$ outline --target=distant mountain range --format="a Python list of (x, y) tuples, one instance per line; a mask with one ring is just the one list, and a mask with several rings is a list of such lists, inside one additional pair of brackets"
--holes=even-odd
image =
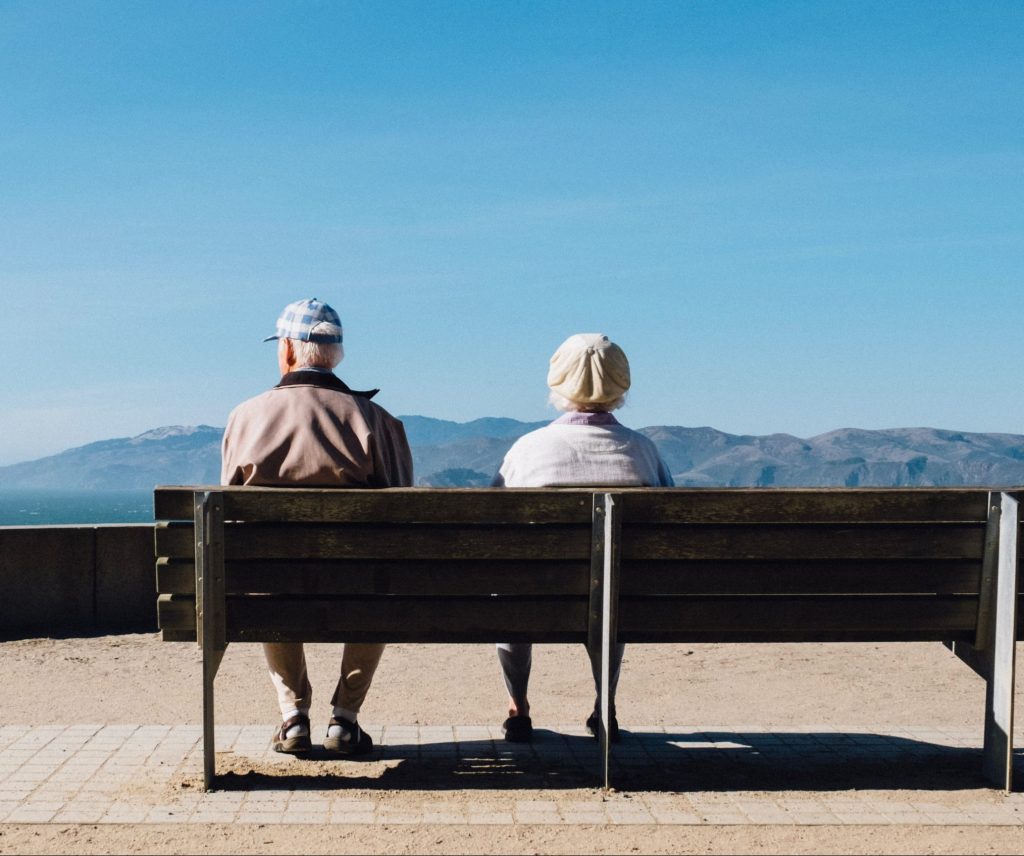
[[(842, 429), (806, 439), (784, 434), (762, 436), (729, 434), (707, 427), (656, 426), (641, 429), (658, 447), (679, 486), (884, 486), (1024, 485), (1024, 435), (972, 433), (926, 428), (903, 428), (883, 430)], [(157, 484), (213, 484), (219, 481), (221, 427), (201, 426), (164, 426), (133, 437), (103, 440), (36, 460), (0, 467), (0, 489), (27, 488), (107, 489), (148, 489)], [(413, 451), (417, 484), (436, 486), (486, 486), (490, 481), (515, 438), (546, 423), (528, 423), (506, 418), (484, 418), (462, 423), (417, 416), (402, 416)]]

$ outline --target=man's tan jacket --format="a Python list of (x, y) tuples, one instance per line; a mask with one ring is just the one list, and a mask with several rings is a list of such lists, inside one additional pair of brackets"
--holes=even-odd
[(284, 376), (278, 386), (238, 405), (229, 416), (222, 447), (222, 484), (273, 486), (376, 487), (411, 487), (413, 479), (412, 459), (403, 424), (369, 399), (375, 392), (354, 392), (333, 374), (297, 370)]

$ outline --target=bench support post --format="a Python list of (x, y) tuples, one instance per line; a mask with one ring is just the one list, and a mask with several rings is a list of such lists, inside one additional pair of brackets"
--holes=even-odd
[(610, 788), (610, 769), (609, 734), (611, 710), (610, 669), (612, 648), (616, 644), (617, 628), (619, 537), (621, 522), (619, 511), (619, 499), (610, 493), (593, 495), (590, 607), (588, 638), (588, 650), (595, 675), (599, 675), (599, 753), (604, 789)]
[(1010, 793), (1013, 785), (1013, 744), (1015, 647), (1018, 580), (1018, 547), (1019, 513), (1017, 500), (1006, 493), (990, 494), (988, 527), (986, 539), (977, 633), (974, 645), (955, 641), (949, 645), (954, 653), (986, 681), (983, 759), (983, 775), (992, 783)]
[(197, 628), (198, 641), (202, 651), (203, 691), (203, 788), (207, 791), (212, 789), (215, 777), (215, 733), (214, 680), (226, 648), (224, 548), (224, 513), (223, 496), (218, 492), (195, 492), (194, 497), (194, 514)]
[(1018, 571), (1017, 545), (1019, 521), (1017, 500), (1004, 492), (1000, 497), (1000, 528), (994, 626), (991, 638), (992, 675), (987, 684), (983, 769), (987, 778), (1008, 793), (1012, 790), (1013, 762), (1013, 709)]

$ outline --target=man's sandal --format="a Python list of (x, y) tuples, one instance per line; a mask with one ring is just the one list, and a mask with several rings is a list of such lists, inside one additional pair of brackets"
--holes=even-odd
[[(312, 745), (310, 735), (310, 724), (308, 716), (301, 713), (283, 722), (272, 738), (272, 746), (273, 750), (280, 753), (295, 754), (303, 754), (311, 751)], [(288, 738), (288, 732), (295, 727), (304, 728), (305, 732)]]
[[(356, 722), (352, 722), (342, 717), (332, 717), (328, 726), (328, 733), (323, 742), (324, 749), (327, 753), (350, 757), (369, 754), (373, 749), (373, 742), (371, 738)], [(332, 736), (331, 731), (334, 726), (340, 728), (340, 734)]]

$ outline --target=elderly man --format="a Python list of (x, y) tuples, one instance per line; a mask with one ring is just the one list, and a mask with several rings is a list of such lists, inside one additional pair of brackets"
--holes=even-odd
[[(275, 387), (238, 405), (229, 416), (222, 447), (222, 483), (231, 485), (310, 486), (360, 488), (407, 486), (412, 485), (412, 458), (402, 423), (370, 399), (380, 390), (354, 391), (332, 372), (343, 357), (342, 328), (338, 314), (328, 305), (314, 298), (291, 303), (281, 314), (274, 334), (263, 341), (276, 341), (281, 380)], [(385, 645), (348, 643), (344, 648), (340, 678), (332, 700), (333, 709), (323, 747), (338, 755), (362, 755), (372, 750), (372, 739), (359, 727), (357, 718)], [(267, 643), (264, 648), (271, 679), (277, 691), (282, 721), (271, 742), (275, 751), (299, 754), (311, 750), (309, 713), (312, 694), (302, 643)]]
[[(673, 480), (654, 443), (647, 437), (620, 424), (611, 413), (623, 404), (631, 381), (629, 363), (621, 348), (601, 333), (571, 335), (551, 357), (547, 379), (550, 403), (565, 413), (549, 425), (524, 435), (510, 448), (494, 481), (494, 486), (518, 487), (591, 486), (673, 486)], [(527, 692), (532, 662), (531, 643), (499, 643), (498, 656), (509, 697), (508, 717), (503, 724), (506, 740), (514, 742), (530, 742), (533, 731)], [(612, 651), (609, 707), (611, 711), (610, 738), (618, 741), (618, 724), (614, 712), (614, 699), (624, 648), (620, 643)], [(599, 696), (585, 726), (597, 737), (600, 704)], [(594, 674), (595, 685), (599, 684), (599, 674)]]

